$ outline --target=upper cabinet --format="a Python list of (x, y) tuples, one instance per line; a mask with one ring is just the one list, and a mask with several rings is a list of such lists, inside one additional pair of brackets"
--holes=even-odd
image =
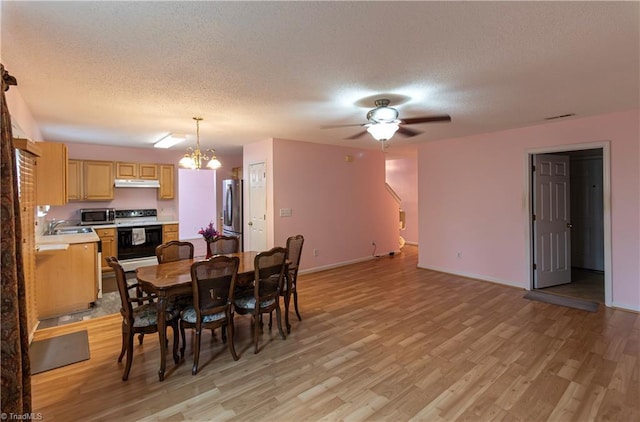
[(83, 160), (69, 160), (69, 169), (70, 173), (69, 182), (69, 200), (92, 201), (106, 201), (114, 199), (114, 166), (113, 162), (107, 161)]
[(78, 201), (83, 199), (82, 176), (82, 161), (69, 159), (68, 162), (68, 186), (67, 193), (69, 201)]
[(69, 201), (109, 201), (114, 199), (114, 179), (135, 179), (158, 180), (160, 185), (158, 192), (158, 199), (175, 199), (175, 169), (173, 164), (152, 164), (104, 161), (69, 159), (68, 164), (68, 184), (67, 193)]
[(101, 201), (114, 199), (114, 178), (113, 163), (106, 161), (84, 161), (83, 166), (83, 174), (84, 200), (99, 200)]
[(168, 164), (159, 164), (159, 173), (160, 187), (158, 191), (158, 199), (174, 199), (175, 195), (175, 178), (174, 176), (175, 172), (174, 165)]
[(62, 143), (48, 142), (36, 142), (41, 151), (41, 156), (36, 159), (36, 205), (63, 205), (68, 202), (67, 197), (68, 173), (67, 164), (68, 154), (66, 145)]
[(154, 180), (158, 180), (158, 164), (135, 163), (121, 162), (116, 162), (116, 179), (135, 179)]

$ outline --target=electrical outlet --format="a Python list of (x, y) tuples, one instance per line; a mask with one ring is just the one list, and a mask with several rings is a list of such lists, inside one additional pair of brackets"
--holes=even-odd
[(313, 256), (315, 257), (319, 256), (319, 250), (314, 248), (313, 251)]
[(458, 259), (462, 259), (462, 252), (458, 251), (457, 253), (457, 257)]

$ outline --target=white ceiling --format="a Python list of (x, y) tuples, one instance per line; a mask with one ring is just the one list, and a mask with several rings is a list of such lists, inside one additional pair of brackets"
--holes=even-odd
[(189, 134), (190, 142), (174, 147), (182, 150), (195, 140), (194, 116), (202, 116), (201, 139), (203, 146), (216, 148), (219, 153), (239, 152), (242, 145), (273, 137), (372, 148), (380, 147), (369, 135), (353, 140), (344, 140), (362, 128), (321, 129), (323, 125), (362, 123), (375, 98), (391, 96), (404, 118), (449, 113), (453, 122), (409, 126), (424, 133), (411, 139), (396, 135), (389, 143), (390, 148), (433, 140), (539, 124), (547, 117), (572, 113), (580, 117), (640, 107), (640, 2), (110, 2), (14, 2), (2, 1), (2, 63), (18, 81), (18, 88), (47, 140), (129, 146), (149, 146), (168, 132)]

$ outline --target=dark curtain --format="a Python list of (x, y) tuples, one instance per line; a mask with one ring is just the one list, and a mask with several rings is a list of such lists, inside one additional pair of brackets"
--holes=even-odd
[(0, 63), (0, 72), (2, 76), (1, 105), (1, 116), (2, 120), (0, 161), (1, 173), (0, 197), (1, 201), (0, 215), (1, 257), (0, 323), (1, 339), (1, 410), (3, 414), (23, 415), (31, 412), (31, 390), (28, 329), (26, 313), (25, 282), (23, 268), (20, 213), (18, 195), (17, 174), (10, 116), (6, 102), (5, 93), (11, 85), (16, 85), (16, 80), (5, 71), (4, 66)]

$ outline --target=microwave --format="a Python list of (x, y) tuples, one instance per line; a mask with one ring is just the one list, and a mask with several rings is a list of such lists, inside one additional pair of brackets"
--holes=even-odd
[(92, 208), (88, 209), (80, 209), (80, 225), (92, 225), (111, 224), (115, 224), (115, 208)]

